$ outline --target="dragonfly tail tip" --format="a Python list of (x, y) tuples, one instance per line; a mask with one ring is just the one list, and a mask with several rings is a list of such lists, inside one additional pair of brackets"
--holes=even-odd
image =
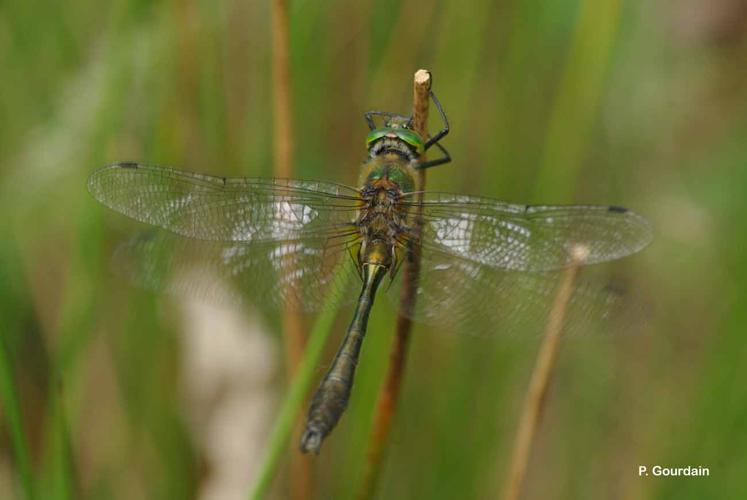
[(323, 437), (321, 433), (317, 431), (307, 429), (302, 436), (300, 445), (300, 449), (303, 453), (307, 453), (311, 451), (318, 455), (319, 453)]

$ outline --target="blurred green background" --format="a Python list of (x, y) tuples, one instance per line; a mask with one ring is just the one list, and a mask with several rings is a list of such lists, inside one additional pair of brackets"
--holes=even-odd
[[(614, 498), (747, 498), (747, 341), (747, 230), (747, 8), (741, 0), (511, 0), (310, 2), (291, 1), (291, 72), (297, 177), (355, 183), (364, 151), (365, 109), (410, 110), (412, 72), (423, 66), (434, 72), (434, 87), (451, 120), (452, 132), (444, 142), (456, 161), (428, 172), (429, 188), (489, 196), (515, 202), (616, 204), (630, 207), (653, 221), (656, 241), (637, 256), (605, 266), (640, 305), (631, 332), (575, 338), (564, 343), (528, 473), (525, 498)], [(0, 3), (0, 384), (0, 498), (27, 498), (29, 483), (36, 498), (240, 498), (248, 492), (286, 385), (280, 318), (245, 310), (220, 309), (143, 292), (113, 275), (108, 267), (112, 249), (138, 227), (98, 205), (85, 191), (85, 179), (94, 168), (119, 160), (135, 160), (222, 175), (272, 176), (272, 99), (270, 3), (257, 1), (4, 1)], [(503, 487), (516, 423), (539, 341), (537, 335), (477, 338), (415, 328), (400, 406), (381, 479), (379, 498), (496, 498)], [(360, 481), (375, 399), (386, 366), (394, 322), (392, 308), (380, 300), (373, 315), (350, 408), (313, 463), (314, 498), (347, 498)], [(710, 478), (638, 478), (638, 465), (710, 466)], [(273, 485), (274, 499), (290, 495), (289, 467), (282, 467)], [(325, 359), (333, 354), (350, 312), (343, 310)]]

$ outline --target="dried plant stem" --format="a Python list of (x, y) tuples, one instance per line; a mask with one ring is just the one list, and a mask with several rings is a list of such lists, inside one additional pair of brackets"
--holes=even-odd
[(272, 0), (272, 20), (273, 74), (274, 96), (273, 104), (274, 108), (274, 173), (279, 177), (288, 178), (292, 176), (292, 127), (291, 104), (288, 9), (287, 0)]
[(569, 302), (573, 293), (573, 287), (579, 268), (586, 254), (586, 249), (579, 247), (574, 249), (572, 262), (562, 275), (537, 357), (517, 429), (512, 457), (503, 500), (516, 500), (520, 497), (532, 448), (546, 399), (547, 392), (553, 373), (558, 351), (559, 341)]
[[(420, 245), (415, 245), (403, 271), (403, 285), (401, 295), (400, 311), (397, 317), (394, 343), (391, 351), (387, 376), (378, 398), (373, 427), (369, 443), (368, 455), (365, 473), (358, 498), (368, 499), (374, 496), (384, 451), (386, 446), (402, 383), (409, 340), (412, 324), (409, 313), (415, 305), (415, 292), (417, 288), (420, 266)], [(427, 124), (431, 75), (427, 70), (420, 69), (414, 74), (413, 101), (413, 129), (423, 137), (427, 137)], [(422, 202), (422, 192), (425, 187), (425, 170), (418, 170), (416, 174), (416, 191), (419, 191), (418, 200)], [(416, 215), (416, 231), (420, 231), (421, 215), (420, 211)], [(417, 210), (423, 210), (420, 206)]]
[[(273, 139), (274, 149), (274, 176), (280, 178), (293, 178), (293, 136), (291, 94), (288, 5), (287, 0), (272, 0), (272, 45), (273, 49), (274, 119)], [(283, 328), (286, 348), (285, 353), (288, 379), (292, 379), (295, 375), (304, 350), (305, 338), (302, 320), (297, 312), (299, 308), (291, 301), (287, 301), (283, 313)], [(299, 500), (310, 498), (312, 486), (311, 465), (309, 457), (293, 452), (290, 456), (290, 497)], [(294, 434), (300, 434), (300, 419), (296, 424)], [(293, 272), (289, 265), (284, 267), (284, 272)]]

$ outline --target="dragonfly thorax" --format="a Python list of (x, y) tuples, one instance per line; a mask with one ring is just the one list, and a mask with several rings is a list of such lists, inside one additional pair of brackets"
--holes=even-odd
[(363, 165), (360, 179), (361, 193), (364, 198), (370, 198), (371, 194), (376, 191), (382, 189), (394, 190), (403, 193), (408, 193), (413, 191), (415, 186), (414, 179), (415, 170), (414, 163), (403, 158), (399, 155), (395, 153), (385, 153), (369, 159)]
[(365, 264), (375, 264), (389, 269), (394, 273), (398, 259), (397, 249), (401, 247), (409, 234), (408, 209), (409, 204), (403, 203), (403, 194), (412, 190), (413, 180), (408, 168), (409, 164), (403, 161), (387, 162), (380, 159), (372, 161), (375, 165), (368, 165), (368, 172), (364, 171), (365, 182), (360, 191), (363, 204), (356, 221), (361, 237), (361, 245), (358, 256), (359, 269)]
[(363, 238), (373, 241), (379, 239), (392, 243), (397, 236), (402, 232), (407, 212), (401, 201), (402, 192), (398, 185), (390, 180), (385, 178), (369, 183), (362, 189), (361, 194), (364, 204), (360, 211), (357, 223)]

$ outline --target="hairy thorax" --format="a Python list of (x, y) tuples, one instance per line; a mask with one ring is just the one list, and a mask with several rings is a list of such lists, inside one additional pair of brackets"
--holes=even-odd
[(361, 191), (363, 204), (356, 222), (360, 232), (362, 241), (358, 259), (360, 264), (373, 262), (390, 268), (396, 263), (407, 240), (411, 224), (409, 213), (409, 198), (406, 194), (412, 191), (414, 183), (411, 163), (397, 155), (387, 155), (370, 159), (364, 166)]

